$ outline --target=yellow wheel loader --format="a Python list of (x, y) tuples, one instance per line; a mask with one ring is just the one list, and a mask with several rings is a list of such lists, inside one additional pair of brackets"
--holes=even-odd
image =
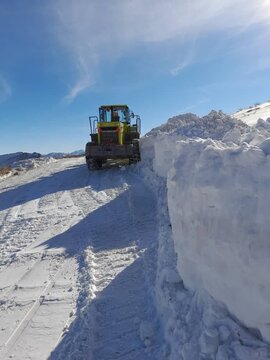
[[(99, 169), (109, 159), (128, 159), (130, 164), (140, 161), (140, 155), (139, 142), (141, 127), (141, 120), (139, 115), (134, 115), (127, 105), (102, 105), (99, 109), (99, 117), (95, 116), (89, 116), (90, 128), (90, 133), (91, 141), (86, 144), (85, 153), (86, 163), (89, 169)], [(131, 119), (135, 119), (134, 124), (131, 124)]]

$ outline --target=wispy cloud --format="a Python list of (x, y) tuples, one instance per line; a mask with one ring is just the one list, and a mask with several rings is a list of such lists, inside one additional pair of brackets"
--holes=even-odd
[[(92, 77), (89, 73), (90, 70), (88, 64), (91, 64), (91, 58), (85, 59), (82, 57), (77, 59), (75, 63), (77, 68), (77, 73), (78, 77), (76, 81), (71, 87), (68, 93), (64, 98), (64, 102), (69, 103), (70, 103), (80, 94), (94, 84), (94, 81)], [(88, 59), (88, 63), (87, 62)]]
[(6, 101), (12, 94), (12, 90), (10, 85), (5, 78), (1, 75), (0, 76), (0, 103), (2, 103)]
[(170, 72), (173, 76), (176, 76), (182, 71), (186, 68), (192, 63), (193, 58), (190, 54), (190, 56), (185, 57), (177, 66), (172, 68)]
[(180, 59), (182, 59), (177, 63), (176, 67), (175, 65), (171, 68), (170, 72), (172, 76), (176, 76), (184, 70), (189, 66), (195, 61), (197, 52), (196, 48), (197, 44), (197, 40), (199, 39), (199, 35), (197, 34), (193, 34), (192, 39), (191, 39), (184, 45), (182, 45), (181, 50), (179, 54)]
[(117, 0), (113, 1), (99, 0), (55, 0), (54, 8), (57, 36), (61, 44), (67, 51), (76, 71), (74, 75), (74, 83), (66, 97), (67, 101), (72, 101), (81, 93), (94, 84), (101, 63), (108, 61), (113, 63), (138, 45), (143, 46), (157, 46), (161, 47), (170, 40), (175, 47), (179, 46), (179, 60), (175, 59), (175, 65), (171, 66), (171, 74), (175, 76), (192, 62), (196, 53), (194, 49), (194, 43), (204, 36), (222, 31), (240, 33), (257, 24), (270, 26), (270, 11), (269, 0), (257, 0), (252, 2), (248, 0), (195, 0), (191, 1), (181, 0), (158, 0), (154, 2), (150, 0)]

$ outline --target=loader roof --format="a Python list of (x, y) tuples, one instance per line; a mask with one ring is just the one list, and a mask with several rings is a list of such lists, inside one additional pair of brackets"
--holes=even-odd
[(104, 108), (115, 107), (119, 107), (119, 108), (123, 107), (128, 108), (128, 105), (124, 104), (112, 104), (110, 105), (101, 105), (100, 108)]

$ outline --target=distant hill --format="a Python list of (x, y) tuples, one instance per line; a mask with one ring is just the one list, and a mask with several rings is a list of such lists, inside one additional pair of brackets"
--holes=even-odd
[(13, 165), (19, 162), (19, 161), (31, 159), (36, 159), (41, 157), (43, 156), (39, 153), (33, 152), (35, 153), (19, 152), (15, 152), (17, 153), (12, 153), (8, 154), (0, 155), (0, 167), (5, 166), (15, 166)]
[(86, 154), (85, 153), (85, 151), (83, 150), (77, 150), (69, 154), (70, 155), (78, 156)]
[(66, 154), (67, 153), (57, 152), (53, 152), (43, 155), (45, 157), (51, 157), (59, 159), (57, 158), (63, 158)]
[(45, 155), (43, 156), (56, 158), (58, 159), (61, 158), (68, 156), (79, 156), (84, 155), (84, 150), (77, 150), (75, 151), (74, 151), (70, 153), (56, 152), (52, 152)]
[(51, 159), (49, 158), (59, 159), (70, 156), (83, 156), (85, 151), (81, 150), (77, 150), (70, 153), (54, 152), (44, 155), (41, 154), (36, 152), (30, 153), (24, 152), (20, 152), (5, 154), (0, 155), (0, 168), (7, 167), (11, 168), (20, 167), (26, 164), (24, 163), (37, 159), (41, 161), (39, 162), (47, 162)]

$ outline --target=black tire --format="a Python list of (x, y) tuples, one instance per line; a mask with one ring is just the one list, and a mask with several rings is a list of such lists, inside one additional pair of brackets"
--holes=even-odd
[(93, 158), (91, 159), (87, 159), (87, 164), (88, 170), (97, 170), (102, 168), (102, 160), (97, 159), (93, 159)]
[(97, 169), (101, 169), (102, 167), (103, 161), (101, 160), (96, 160), (98, 159), (95, 160), (96, 166)]
[(140, 154), (139, 143), (139, 139), (133, 139), (132, 141), (133, 149), (133, 153), (132, 157), (129, 158), (129, 164), (133, 164), (139, 162), (141, 159)]

